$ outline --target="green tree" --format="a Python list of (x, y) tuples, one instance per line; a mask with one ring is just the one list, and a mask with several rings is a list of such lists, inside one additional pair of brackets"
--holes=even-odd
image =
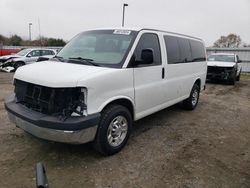
[(8, 42), (8, 38), (7, 38), (4, 36), (0, 34), (0, 45), (3, 45), (7, 43)]
[(47, 42), (47, 45), (50, 46), (60, 46), (60, 47), (65, 45), (67, 43), (62, 39), (49, 38)]
[(9, 45), (18, 46), (20, 46), (22, 42), (22, 38), (21, 37), (17, 35), (14, 35), (10, 37), (9, 41)]

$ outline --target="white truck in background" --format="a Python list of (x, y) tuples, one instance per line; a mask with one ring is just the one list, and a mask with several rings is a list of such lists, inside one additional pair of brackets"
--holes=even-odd
[(239, 81), (240, 79), (241, 69), (242, 69), (240, 65), (241, 61), (238, 55), (230, 53), (214, 53), (208, 56), (208, 62), (207, 79), (213, 80), (211, 79), (225, 80), (229, 82), (230, 84), (234, 85), (235, 83), (235, 81)]

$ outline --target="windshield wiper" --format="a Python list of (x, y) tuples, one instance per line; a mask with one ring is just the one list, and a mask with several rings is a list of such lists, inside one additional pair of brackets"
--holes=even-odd
[(59, 56), (54, 56), (53, 59), (56, 59), (62, 62), (64, 62), (64, 61), (63, 57)]
[(100, 65), (94, 62), (93, 61), (95, 60), (86, 58), (78, 57), (71, 57), (68, 59), (73, 60), (77, 60), (81, 62), (84, 62), (90, 65), (96, 66), (100, 66)]

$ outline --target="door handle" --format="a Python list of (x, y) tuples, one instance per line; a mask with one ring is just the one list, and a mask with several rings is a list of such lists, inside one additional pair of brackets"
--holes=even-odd
[(162, 79), (166, 78), (165, 77), (165, 68), (162, 68)]

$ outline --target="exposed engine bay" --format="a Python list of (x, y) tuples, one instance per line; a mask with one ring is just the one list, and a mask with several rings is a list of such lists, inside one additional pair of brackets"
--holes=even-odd
[(22, 104), (28, 108), (41, 113), (48, 115), (57, 116), (66, 119), (71, 116), (84, 116), (86, 112), (87, 107), (85, 103), (86, 95), (86, 90), (83, 88), (52, 88), (38, 85), (30, 83), (15, 79), (14, 84), (15, 86), (16, 102)]

